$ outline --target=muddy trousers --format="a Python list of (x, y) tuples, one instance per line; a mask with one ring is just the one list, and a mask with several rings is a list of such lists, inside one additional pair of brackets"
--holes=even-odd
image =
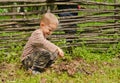
[(26, 70), (30, 69), (41, 72), (45, 70), (45, 68), (47, 68), (51, 66), (51, 64), (53, 64), (56, 58), (56, 54), (52, 54), (51, 52), (45, 51), (41, 51), (39, 52), (35, 52), (27, 56), (22, 62), (23, 65), (25, 69), (28, 69)]

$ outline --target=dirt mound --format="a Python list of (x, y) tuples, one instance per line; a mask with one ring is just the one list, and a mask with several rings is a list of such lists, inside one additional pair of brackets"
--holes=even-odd
[(58, 64), (56, 64), (53, 66), (51, 67), (59, 74), (61, 74), (62, 72), (66, 72), (69, 74), (67, 75), (73, 76), (74, 74), (80, 72), (78, 73), (88, 74), (86, 75), (91, 75), (93, 73), (97, 70), (98, 70), (98, 65), (97, 67), (96, 63), (87, 63), (86, 61), (81, 58), (76, 58), (70, 61), (64, 60), (62, 60), (64, 61)]
[[(61, 59), (63, 60), (54, 64), (53, 65), (51, 68), (48, 68), (50, 74), (52, 69), (53, 70), (58, 74), (62, 74), (63, 72), (67, 72), (69, 76), (74, 76), (74, 74), (79, 73), (89, 75), (93, 74), (95, 72), (100, 70), (100, 71), (100, 72), (105, 73), (99, 69), (98, 63), (97, 61), (91, 62), (89, 63), (84, 60), (81, 58), (75, 58), (71, 60), (65, 59)], [(18, 77), (19, 79), (19, 74), (16, 72), (21, 70), (21, 66), (17, 64), (13, 64), (7, 63), (3, 62), (5, 63), (1, 63), (0, 66), (0, 79), (2, 82), (3, 83), (7, 80), (14, 80), (15, 77)], [(27, 74), (26, 70), (24, 74), (26, 75), (30, 74), (28, 72)], [(108, 65), (108, 63), (104, 63), (106, 64), (102, 64), (104, 65)], [(46, 73), (48, 73), (47, 70)]]
[(16, 77), (16, 67), (17, 69), (16, 65), (10, 64), (9, 62), (9, 64), (4, 62), (0, 64), (0, 81), (3, 83), (7, 80), (14, 80), (14, 77)]

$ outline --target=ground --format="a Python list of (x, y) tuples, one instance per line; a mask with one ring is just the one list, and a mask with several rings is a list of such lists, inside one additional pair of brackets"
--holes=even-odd
[[(99, 61), (88, 62), (81, 58), (75, 58), (71, 60), (66, 59), (62, 59), (62, 60), (57, 62), (54, 64), (43, 73), (47, 74), (51, 74), (51, 71), (54, 71), (57, 75), (61, 75), (62, 73), (66, 73), (69, 77), (75, 78), (74, 76), (76, 75), (74, 74), (80, 73), (78, 74), (83, 74), (88, 76), (92, 76), (93, 74), (97, 72), (104, 75), (105, 73), (106, 75), (106, 70), (105, 72), (104, 67), (111, 68), (111, 69), (116, 68), (118, 68), (119, 70), (120, 66), (120, 61), (119, 63), (120, 59), (119, 58), (112, 60), (116, 62), (115, 63), (109, 62), (97, 62)], [(15, 83), (19, 83), (14, 81), (16, 79), (22, 78), (20, 77), (22, 76), (20, 72), (21, 69), (23, 73), (24, 71), (23, 75), (28, 76), (28, 78), (31, 74), (30, 71), (25, 71), (21, 66), (21, 64), (8, 63), (4, 62), (0, 64), (0, 78), (2, 83), (6, 83), (7, 80), (7, 82), (8, 83), (9, 83), (8, 81), (13, 81)], [(47, 83), (47, 79), (48, 80), (50, 79), (43, 77), (42, 76), (40, 81), (43, 83)], [(118, 75), (119, 73), (118, 78), (120, 78), (120, 69), (118, 73)], [(119, 82), (114, 82), (117, 83)], [(59, 83), (61, 83), (60, 81)]]

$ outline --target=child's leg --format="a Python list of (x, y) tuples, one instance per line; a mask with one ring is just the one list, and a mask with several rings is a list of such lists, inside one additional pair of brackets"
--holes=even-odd
[[(31, 54), (25, 59), (22, 61), (23, 64), (26, 69), (31, 69), (36, 71), (40, 71), (40, 72), (44, 71), (44, 69), (48, 67), (53, 63), (54, 63), (54, 61), (56, 58), (55, 59), (56, 55), (51, 53), (52, 52), (44, 51), (39, 51), (41, 52), (36, 52)], [(52, 57), (52, 58), (51, 59), (51, 57)]]
[(40, 71), (40, 72), (44, 71), (44, 69), (50, 66), (50, 65), (55, 61), (51, 60), (51, 55), (53, 60), (54, 54), (50, 53), (52, 52), (46, 51), (40, 51), (42, 52), (37, 52), (35, 53), (36, 57), (34, 57), (34, 60), (32, 68), (33, 70)]
[(34, 58), (32, 69), (37, 71), (41, 71), (39, 72), (44, 71), (44, 69), (46, 66), (46, 65), (50, 60), (50, 53), (46, 51), (40, 51), (42, 52), (38, 52), (34, 53), (35, 57)]
[(28, 70), (28, 69), (32, 67), (33, 63), (33, 54), (31, 54), (25, 58), (22, 62), (24, 68)]

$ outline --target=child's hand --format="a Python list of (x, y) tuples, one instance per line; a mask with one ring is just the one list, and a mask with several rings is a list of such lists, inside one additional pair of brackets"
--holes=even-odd
[(64, 56), (64, 52), (59, 48), (58, 49), (58, 56), (63, 57)]

